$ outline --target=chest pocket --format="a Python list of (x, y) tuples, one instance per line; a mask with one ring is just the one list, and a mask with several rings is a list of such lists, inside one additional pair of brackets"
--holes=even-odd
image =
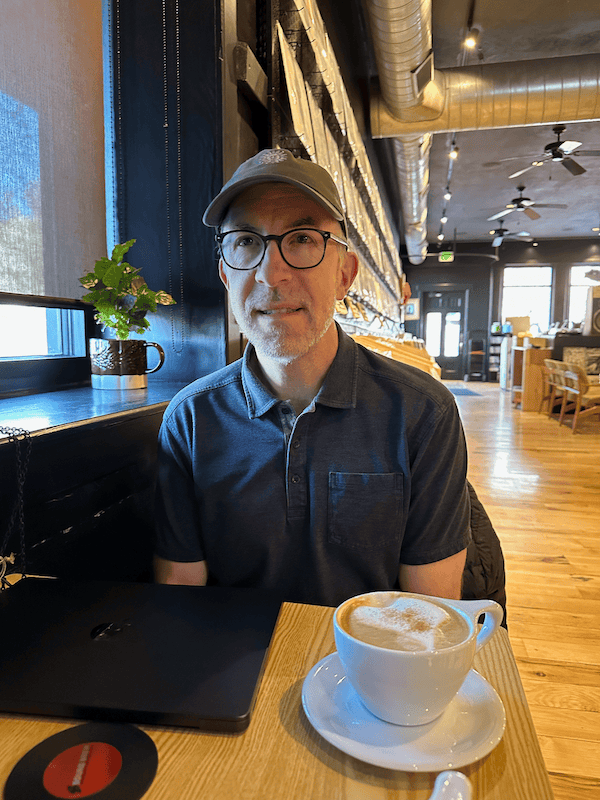
[(372, 549), (391, 544), (399, 539), (400, 532), (400, 518), (403, 494), (403, 476), (397, 473), (376, 474), (368, 473), (350, 473), (330, 472), (329, 476), (328, 497), (328, 538), (329, 542), (353, 549)]

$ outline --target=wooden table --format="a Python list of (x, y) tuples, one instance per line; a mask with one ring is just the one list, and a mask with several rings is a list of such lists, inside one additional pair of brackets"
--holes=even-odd
[[(144, 800), (254, 800), (419, 800), (430, 797), (436, 773), (405, 773), (372, 766), (350, 757), (328, 744), (310, 725), (301, 706), (302, 682), (312, 666), (334, 649), (331, 608), (285, 604), (278, 621), (251, 724), (245, 733), (237, 735), (208, 734), (189, 729), (144, 727), (156, 744), (159, 755), (158, 773)], [(461, 770), (472, 780), (475, 800), (552, 800), (553, 795), (506, 631), (502, 629), (476, 657), (476, 667), (498, 691), (507, 712), (507, 727), (502, 741), (487, 757)], [(14, 764), (36, 744), (76, 722), (0, 715), (0, 784), (2, 788)]]

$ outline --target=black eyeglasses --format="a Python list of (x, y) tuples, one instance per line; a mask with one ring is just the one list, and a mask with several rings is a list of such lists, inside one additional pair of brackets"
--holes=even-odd
[(280, 235), (264, 235), (248, 230), (236, 230), (217, 233), (215, 237), (223, 261), (230, 267), (237, 270), (250, 270), (259, 266), (263, 259), (269, 241), (275, 241), (282, 257), (289, 266), (296, 269), (309, 269), (318, 266), (325, 256), (327, 242), (331, 240), (348, 248), (349, 243), (329, 232), (311, 228), (297, 228)]

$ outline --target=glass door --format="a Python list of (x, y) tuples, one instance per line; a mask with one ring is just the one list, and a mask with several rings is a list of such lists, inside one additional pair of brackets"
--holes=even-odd
[(463, 371), (463, 337), (462, 333), (464, 306), (464, 292), (427, 292), (424, 298), (424, 333), (425, 345), (429, 355), (435, 359), (442, 369), (442, 379), (462, 379)]

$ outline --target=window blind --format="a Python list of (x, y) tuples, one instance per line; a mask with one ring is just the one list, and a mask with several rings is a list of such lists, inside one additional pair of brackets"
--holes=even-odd
[(102, 1), (96, 0), (3, 0), (0, 30), (0, 291), (55, 297), (80, 298), (84, 291), (77, 278), (93, 266), (94, 261), (106, 253), (102, 34)]

